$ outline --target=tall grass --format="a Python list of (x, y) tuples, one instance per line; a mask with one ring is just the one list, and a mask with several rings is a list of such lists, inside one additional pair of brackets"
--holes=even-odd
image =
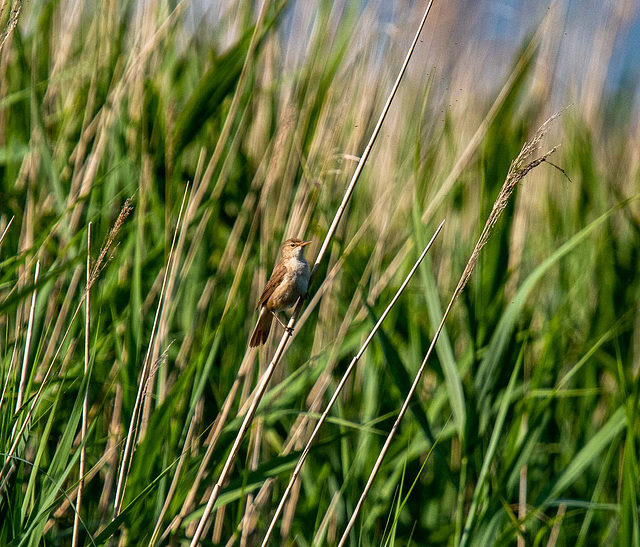
[[(314, 259), (377, 119), (425, 5), (400, 6), (394, 27), (386, 34), (382, 3), (268, 2), (261, 15), (251, 2), (216, 4), (201, 18), (188, 2), (9, 2), (0, 16), (0, 28), (10, 30), (0, 51), (0, 545), (189, 544), (248, 407), (257, 381), (276, 349), (273, 339), (263, 350), (247, 352), (247, 339), (255, 321), (254, 306), (283, 238), (294, 235), (314, 240), (308, 256)], [(519, 185), (444, 326), (434, 352), (356, 520), (348, 542), (361, 545), (638, 543), (638, 422), (640, 323), (639, 115), (621, 88), (609, 94), (600, 77), (603, 66), (590, 64), (589, 78), (558, 86), (562, 66), (553, 67), (562, 21), (557, 9), (523, 43), (511, 66), (494, 86), (480, 85), (468, 62), (481, 52), (471, 44), (458, 60), (446, 49), (446, 4), (426, 24), (423, 48), (412, 63), (330, 246), (327, 249), (285, 355), (258, 407), (251, 433), (241, 445), (227, 482), (223, 484), (202, 542), (253, 545), (263, 537), (286, 488), (287, 499), (271, 540), (285, 545), (338, 544), (514, 159), (555, 105), (572, 103), (548, 138), (548, 147), (563, 142), (551, 160), (567, 173), (543, 163)], [(297, 481), (287, 488), (300, 454), (344, 372), (443, 217), (443, 231), (418, 274), (391, 310), (347, 382), (307, 455)], [(615, 29), (603, 23), (592, 57), (602, 59)]]

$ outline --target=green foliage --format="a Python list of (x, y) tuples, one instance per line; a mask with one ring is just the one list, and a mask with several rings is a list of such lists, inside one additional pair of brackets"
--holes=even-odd
[[(240, 414), (276, 345), (247, 354), (247, 340), (256, 319), (255, 304), (282, 237), (297, 235), (315, 240), (307, 255), (313, 260), (392, 82), (414, 23), (400, 25), (387, 40), (377, 38), (357, 4), (277, 2), (256, 30), (253, 2), (230, 3), (229, 11), (193, 25), (182, 2), (24, 2), (19, 24), (0, 53), (0, 235), (15, 216), (0, 247), (0, 463), (0, 545), (69, 545), (72, 539), (81, 449), (87, 451), (79, 543), (105, 545), (117, 537), (127, 544), (187, 544), (242, 421)], [(640, 222), (637, 194), (640, 173), (627, 102), (601, 97), (608, 117), (593, 120), (579, 104), (565, 112), (545, 148), (563, 142), (551, 159), (571, 180), (546, 163), (524, 178), (483, 252), (471, 281), (452, 310), (418, 390), (360, 514), (350, 542), (361, 545), (512, 545), (520, 535), (527, 545), (546, 544), (555, 526), (559, 545), (640, 544), (638, 513)], [(260, 541), (310, 430), (342, 374), (440, 221), (446, 219), (444, 231), (358, 364), (310, 453), (279, 529), (289, 545), (335, 544), (340, 538), (507, 173), (522, 144), (552, 111), (534, 90), (537, 37), (525, 43), (483, 135), (449, 192), (426, 223), (422, 217), (499, 92), (464, 89), (464, 109), (448, 108), (447, 90), (467, 85), (453, 65), (440, 81), (413, 62), (314, 283), (304, 316), (258, 410), (257, 417), (218, 501), (214, 545), (236, 536), (249, 499), (268, 487), (251, 530), (245, 529), (248, 545)], [(114, 520), (113, 505), (121, 458), (147, 353), (150, 370), (120, 514)], [(90, 295), (89, 372), (84, 374), (86, 227), (92, 222), (91, 264), (95, 266), (127, 197), (134, 206), (100, 263)], [(227, 140), (218, 143), (244, 66), (247, 74)], [(85, 393), (89, 406), (87, 438), (79, 435)], [(186, 183), (190, 183), (183, 225), (175, 226)], [(33, 291), (37, 291), (32, 330), (27, 329)], [(23, 403), (17, 405), (23, 366), (25, 379)], [(223, 410), (229, 415), (217, 431), (217, 420)], [(247, 59), (254, 30), (257, 49)], [(177, 243), (167, 267), (175, 229)]]

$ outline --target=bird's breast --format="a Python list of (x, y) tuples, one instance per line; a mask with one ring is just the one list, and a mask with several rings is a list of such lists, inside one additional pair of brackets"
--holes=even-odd
[(290, 276), (295, 284), (298, 293), (296, 298), (303, 295), (307, 292), (309, 279), (310, 275), (308, 264), (304, 261), (296, 261), (291, 270)]

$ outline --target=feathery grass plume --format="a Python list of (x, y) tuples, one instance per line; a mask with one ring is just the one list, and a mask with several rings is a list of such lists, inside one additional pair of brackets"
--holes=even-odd
[[(210, 495), (191, 542), (191, 547), (196, 547), (207, 525), (208, 519), (237, 455), (241, 443), (255, 414), (256, 410), (276, 366), (283, 354), (300, 312), (306, 298), (300, 298), (289, 321), (281, 340), (271, 361), (261, 378), (255, 390), (250, 408), (246, 414), (228, 457), (217, 481)], [(433, 0), (430, 0), (426, 8), (411, 45), (407, 53), (394, 84), (381, 113), (367, 145), (362, 154), (353, 175), (327, 233), (310, 274), (309, 287), (311, 285), (354, 190), (360, 175), (378, 135), (412, 55), (431, 8)]]
[(519, 154), (511, 164), (505, 181), (495, 201), (486, 223), (453, 295), (452, 300), (456, 298), (466, 285), (476, 265), (480, 251), (484, 247), (488, 240), (491, 232), (505, 208), (517, 184), (533, 169), (545, 161), (566, 175), (565, 171), (547, 160), (559, 147), (555, 146), (540, 157), (527, 162), (531, 155), (540, 148), (540, 144), (551, 123), (561, 115), (562, 111), (555, 113), (541, 125), (532, 138), (524, 144)]
[(304, 464), (313, 443), (320, 429), (326, 420), (330, 411), (356, 365), (387, 316), (401, 295), (442, 229), (445, 223), (444, 219), (440, 224), (394, 296), (386, 308), (343, 374), (334, 392), (312, 432), (296, 464), (289, 482), (283, 494), (262, 542), (262, 546), (266, 547), (280, 514), (289, 495)]
[(536, 159), (527, 161), (533, 153), (540, 148), (540, 143), (552, 121), (559, 117), (561, 113), (555, 113), (539, 128), (530, 140), (526, 141), (516, 159), (512, 162), (505, 181), (494, 203), (493, 207), (484, 227), (451, 298), (440, 323), (434, 335), (431, 343), (396, 419), (387, 437), (356, 506), (339, 542), (338, 547), (344, 546), (364, 501), (368, 494), (398, 428), (409, 406), (412, 397), (416, 389), (449, 313), (455, 301), (466, 285), (476, 265), (480, 251), (488, 241), (490, 233), (507, 204), (518, 182), (522, 180), (530, 171), (544, 162), (558, 149), (557, 145)]
[(131, 198), (127, 198), (122, 208), (103, 245), (92, 269), (86, 289), (86, 293), (89, 291), (102, 271), (113, 258), (115, 254), (116, 249), (112, 247), (118, 233), (129, 215), (133, 209)]

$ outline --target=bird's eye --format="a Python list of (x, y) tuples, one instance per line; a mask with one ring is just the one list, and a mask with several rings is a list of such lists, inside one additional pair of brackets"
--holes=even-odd
[(295, 243), (292, 242), (290, 245), (292, 248), (295, 247)]

